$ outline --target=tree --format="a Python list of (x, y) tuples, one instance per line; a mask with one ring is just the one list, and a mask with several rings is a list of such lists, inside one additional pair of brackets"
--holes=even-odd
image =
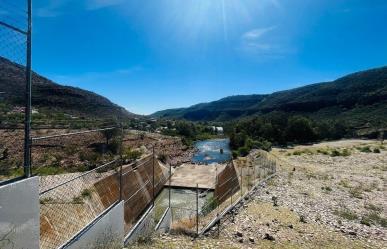
[(286, 135), (289, 141), (305, 143), (306, 142), (316, 141), (316, 134), (312, 126), (312, 124), (310, 120), (304, 117), (300, 116), (296, 116), (291, 118), (290, 117), (286, 131)]
[(109, 145), (109, 141), (113, 138), (117, 136), (118, 136), (119, 132), (118, 129), (114, 128), (114, 129), (103, 130), (102, 133), (106, 140), (106, 145)]

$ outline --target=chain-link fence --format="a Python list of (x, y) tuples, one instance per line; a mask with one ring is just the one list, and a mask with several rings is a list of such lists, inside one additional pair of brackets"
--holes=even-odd
[(27, 69), (29, 49), (28, 48), (28, 37), (30, 37), (28, 8), (28, 0), (1, 0), (0, 3), (0, 182), (9, 179), (17, 178), (24, 175), (23, 168), (23, 157), (16, 157), (15, 154), (23, 154), (24, 148), (24, 132), (23, 132), (25, 116), (27, 78), (29, 74)]
[[(41, 248), (57, 248), (70, 240), (106, 210), (120, 201), (124, 201), (124, 222), (125, 234), (129, 234), (147, 209), (151, 207), (161, 206), (154, 200), (170, 177), (170, 170), (156, 159), (156, 154), (150, 154), (130, 164), (125, 164), (125, 159), (120, 156), (105, 164), (89, 171), (56, 175), (40, 176), (41, 230)], [(148, 232), (142, 231), (142, 235), (149, 234), (154, 231), (156, 225), (165, 211), (165, 207), (160, 209), (154, 208), (151, 217), (151, 222), (147, 222), (145, 227), (149, 227)], [(63, 135), (42, 137), (33, 141), (56, 139)], [(78, 134), (72, 134), (72, 136), (78, 136)], [(89, 131), (93, 133), (97, 131)]]
[(221, 219), (225, 213), (232, 207), (238, 203), (262, 181), (276, 173), (276, 161), (270, 158), (268, 153), (264, 151), (253, 151), (247, 158), (234, 163), (233, 161), (229, 164), (226, 167), (218, 176), (215, 188), (215, 197), (209, 204), (213, 211), (209, 211), (208, 213), (202, 213), (203, 217), (200, 218), (201, 221), (199, 230), (201, 234), (207, 231), (212, 226), (215, 224), (214, 222)]
[[(120, 188), (119, 184), (120, 174), (120, 165), (118, 159), (85, 173), (74, 173), (73, 178), (54, 187), (46, 190), (40, 193), (40, 218), (41, 222), (40, 227), (40, 242), (41, 248), (58, 248), (69, 240), (83, 229), (91, 222), (112, 205), (116, 204), (120, 199)], [(59, 179), (57, 176), (49, 176), (42, 181), (52, 183)]]
[[(124, 201), (125, 227), (125, 233), (128, 234), (141, 216), (147, 206), (151, 205), (155, 206), (155, 199), (162, 189), (169, 178), (169, 169), (163, 165), (159, 163), (154, 154), (152, 154), (137, 162), (123, 167), (122, 179), (123, 185), (123, 191), (122, 196)], [(157, 223), (156, 219), (155, 223)]]
[[(253, 151), (247, 159), (238, 160), (229, 162), (221, 171), (216, 173), (216, 179), (213, 186), (205, 189), (197, 187), (191, 190), (187, 189), (172, 189), (172, 193), (170, 198), (172, 213), (172, 219), (171, 232), (195, 236), (200, 235), (214, 225), (214, 221), (219, 221), (228, 210), (239, 202), (262, 181), (276, 172), (276, 162), (269, 158), (269, 153), (262, 151)], [(185, 204), (181, 205), (182, 201)]]
[(38, 136), (32, 138), (31, 149), (31, 156), (32, 174), (42, 176), (48, 175), (67, 174), (78, 172), (85, 172), (93, 169), (98, 166), (120, 157), (122, 142), (121, 127), (106, 128), (90, 130), (54, 129), (46, 129), (34, 130), (33, 134)]

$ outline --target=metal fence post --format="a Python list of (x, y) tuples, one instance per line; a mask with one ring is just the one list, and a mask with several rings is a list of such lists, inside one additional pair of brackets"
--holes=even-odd
[(256, 166), (254, 163), (253, 170), (253, 178), (254, 182), (253, 184), (255, 187), (256, 177)]
[(241, 187), (240, 185), (241, 191), (241, 198), (243, 195), (243, 169), (241, 166), (240, 172), (241, 182), (240, 180), (241, 183)]
[(153, 164), (152, 171), (152, 197), (153, 195), (152, 201), (153, 207), (155, 204), (155, 148), (153, 145), (153, 159), (152, 166)]
[(32, 110), (31, 112), (32, 100), (31, 102), (32, 94), (32, 83), (31, 70), (32, 64), (31, 66), (32, 40), (32, 0), (28, 0), (27, 9), (28, 7), (28, 24), (27, 37), (26, 72), (26, 87), (25, 102), (26, 100), (25, 107), (25, 124), (24, 131), (25, 135), (24, 142), (24, 177), (31, 177), (31, 133), (30, 135), (31, 129), (31, 116)]
[(234, 188), (232, 188), (231, 191), (231, 199), (230, 197), (231, 201), (231, 206), (233, 203), (233, 194)]
[(197, 183), (196, 194), (196, 232), (198, 238), (199, 235), (199, 186)]
[(124, 134), (124, 130), (122, 124), (120, 125), (121, 130), (121, 134), (120, 149), (120, 182), (120, 201), (124, 200), (123, 199), (123, 162), (124, 164), (123, 157), (123, 146)]
[(170, 164), (169, 169), (169, 201), (168, 203), (170, 209), (171, 207), (171, 179), (172, 173), (171, 175), (172, 171), (172, 167)]

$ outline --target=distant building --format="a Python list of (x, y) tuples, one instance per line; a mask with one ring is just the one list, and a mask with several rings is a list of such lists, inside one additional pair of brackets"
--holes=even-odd
[(224, 132), (224, 128), (222, 127), (211, 126), (213, 127), (211, 128), (219, 134), (223, 134)]

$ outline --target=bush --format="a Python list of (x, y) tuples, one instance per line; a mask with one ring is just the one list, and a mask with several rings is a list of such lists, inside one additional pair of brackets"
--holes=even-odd
[(91, 198), (92, 192), (90, 189), (84, 189), (81, 194), (82, 198)]
[(375, 153), (381, 153), (380, 149), (376, 148), (372, 151)]
[(361, 221), (361, 225), (362, 224), (369, 226), (374, 225), (379, 225), (385, 228), (387, 227), (387, 219), (386, 219), (382, 217), (376, 212), (372, 212), (362, 217)]
[(300, 143), (310, 142), (316, 140), (317, 135), (313, 129), (311, 121), (307, 118), (301, 116), (297, 116), (289, 119), (288, 125), (286, 131), (286, 137), (287, 137), (289, 141), (302, 142)]
[(212, 197), (208, 199), (207, 199), (202, 208), (201, 212), (203, 216), (205, 216), (211, 212), (215, 209), (216, 209), (217, 205), (218, 205), (218, 201), (213, 197)]
[(167, 157), (168, 159), (167, 155), (162, 153), (163, 154), (158, 155), (158, 161), (159, 159), (162, 163), (166, 164), (167, 162)]
[(336, 210), (334, 213), (334, 214), (339, 216), (343, 218), (351, 221), (354, 220), (358, 219), (358, 218), (357, 214), (351, 211), (352, 210), (345, 209), (341, 209), (343, 210)]
[(126, 148), (123, 153), (123, 158), (127, 160), (133, 161), (138, 159), (142, 156), (142, 152), (138, 150), (131, 150), (131, 148)]
[(331, 152), (331, 156), (333, 157), (337, 157), (342, 155), (341, 154), (338, 150), (334, 150)]
[(244, 157), (248, 155), (249, 154), (249, 150), (248, 148), (244, 146), (244, 147), (239, 148), (238, 151), (239, 156)]
[(371, 153), (372, 152), (369, 146), (365, 146), (363, 147), (357, 148), (360, 152), (367, 153)]
[(351, 155), (351, 153), (348, 149), (344, 149), (341, 153), (340, 151), (335, 149), (335, 150), (332, 151), (331, 154), (332, 157), (336, 157), (341, 156), (346, 157)]

